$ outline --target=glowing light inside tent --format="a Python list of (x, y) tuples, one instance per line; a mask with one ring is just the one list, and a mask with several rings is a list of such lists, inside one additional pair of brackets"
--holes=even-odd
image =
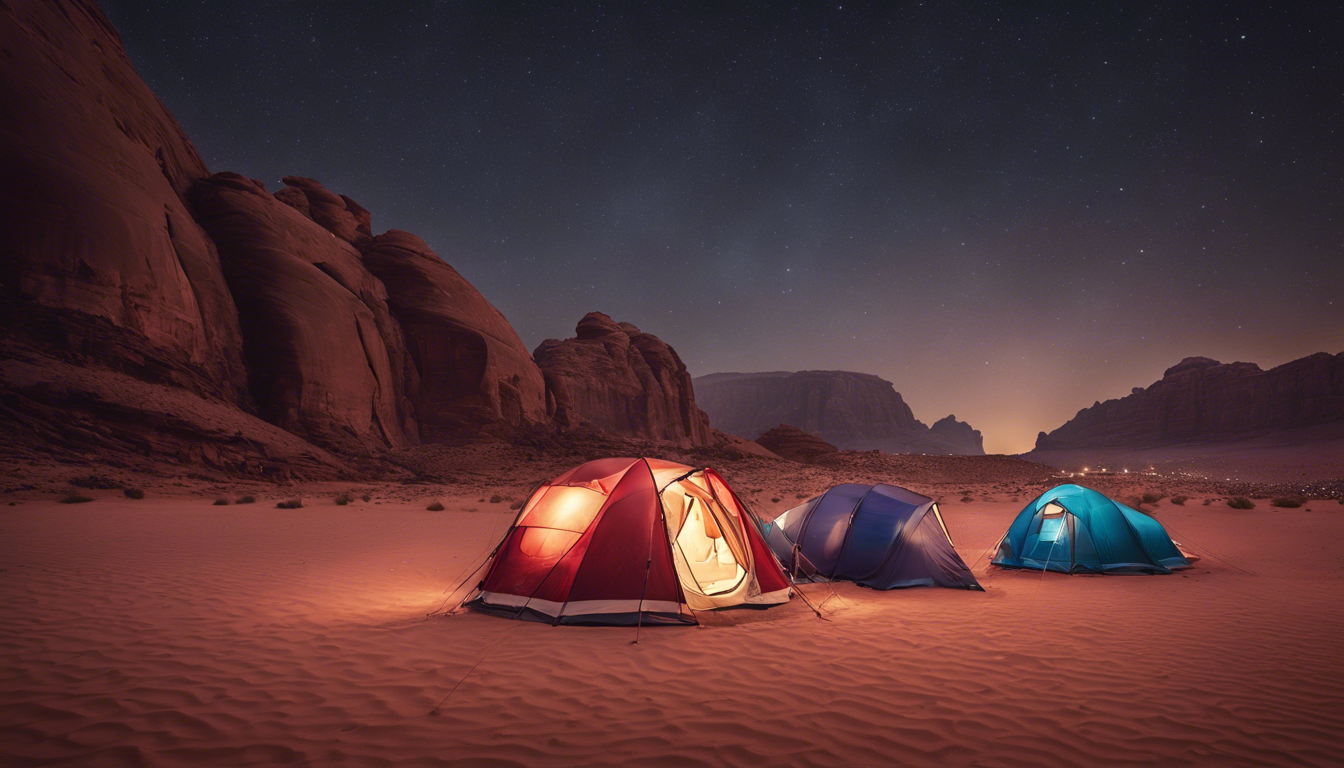
[(552, 486), (544, 490), (544, 495), (532, 505), (531, 511), (521, 520), (520, 525), (559, 529), (580, 532), (585, 531), (606, 500), (606, 495), (581, 486)]

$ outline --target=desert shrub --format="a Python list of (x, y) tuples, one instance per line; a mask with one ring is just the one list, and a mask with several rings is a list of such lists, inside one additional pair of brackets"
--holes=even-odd
[(1246, 510), (1255, 508), (1255, 503), (1246, 497), (1239, 496), (1229, 499), (1228, 504), (1229, 508)]
[(137, 487), (132, 487), (130, 488), (125, 488), (123, 492), (127, 498), (138, 500), (145, 498), (145, 492), (141, 489)]
[(104, 490), (118, 489), (122, 487), (122, 484), (115, 480), (104, 476), (90, 474), (92, 475), (71, 478), (68, 482), (72, 485), (80, 488)]
[(1210, 498), (1205, 498), (1203, 504), (1205, 506), (1210, 506), (1213, 500)]
[(969, 496), (965, 496), (960, 499), (961, 504), (962, 503), (968, 503), (973, 501), (973, 498)]
[(805, 493), (796, 493), (795, 496), (796, 499), (804, 499), (808, 497), (809, 496)]
[(1278, 497), (1271, 500), (1271, 506), (1283, 508), (1297, 508), (1302, 506), (1306, 500), (1301, 497)]
[(60, 503), (67, 504), (86, 503), (94, 500), (90, 497), (86, 496), (76, 492), (71, 492), (61, 499), (60, 498)]
[(509, 508), (511, 510), (515, 510), (521, 508), (524, 502), (521, 500), (510, 503)]
[(366, 493), (361, 496), (361, 500), (365, 502), (367, 502), (371, 501), (371, 495), (367, 493)]
[(428, 505), (426, 508), (429, 511), (442, 511), (446, 508), (444, 506), (440, 501), (436, 500)]
[(222, 497), (214, 499), (213, 505), (218, 506), (222, 506), (229, 505), (229, 499)]
[(354, 499), (351, 495), (347, 493), (338, 494), (334, 499), (334, 503), (339, 506), (347, 505)]
[(256, 500), (254, 496), (250, 495), (245, 495), (240, 497), (239, 497), (235, 503), (238, 504), (250, 504), (255, 503)]
[(495, 504), (503, 502), (504, 498), (499, 494), (495, 494), (490, 497), (490, 503)]
[(294, 509), (301, 508), (303, 505), (301, 499), (295, 498), (278, 502), (276, 506), (281, 509)]
[(1157, 504), (1165, 495), (1151, 492), (1145, 492), (1142, 496), (1142, 502), (1148, 504)]
[(1169, 500), (1174, 504), (1183, 506), (1188, 499), (1188, 497), (1183, 495), (1178, 495), (1173, 497)]

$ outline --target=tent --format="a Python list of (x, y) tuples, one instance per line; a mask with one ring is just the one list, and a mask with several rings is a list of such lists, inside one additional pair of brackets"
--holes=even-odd
[(1170, 573), (1176, 569), (1189, 567), (1190, 562), (1155, 519), (1091, 489), (1067, 483), (1050, 489), (1028, 504), (1018, 515), (1002, 539), (992, 563), (999, 566), (1064, 572), (1119, 573)]
[(537, 489), (526, 501), (514, 523), (496, 549), (485, 576), (467, 602), (468, 607), (516, 618), (526, 618), (558, 624), (600, 624), (613, 625), (698, 623), (691, 612), (742, 605), (772, 605), (790, 600), (791, 583), (759, 535), (752, 515), (717, 472), (655, 459), (611, 458), (586, 462)]
[(765, 539), (787, 570), (797, 578), (847, 580), (879, 590), (915, 586), (940, 586), (984, 591), (957, 553), (935, 501), (898, 486), (845, 484), (832, 487), (825, 493), (787, 511), (761, 529)]

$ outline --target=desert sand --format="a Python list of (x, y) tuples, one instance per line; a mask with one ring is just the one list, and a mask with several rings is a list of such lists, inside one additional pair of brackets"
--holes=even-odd
[[(1206, 556), (1193, 569), (1169, 576), (1069, 576), (989, 569), (984, 554), (1035, 491), (1016, 480), (954, 485), (931, 470), (909, 485), (938, 497), (959, 550), (988, 590), (986, 594), (938, 589), (875, 592), (847, 585), (804, 587), (823, 619), (798, 599), (778, 608), (701, 614), (701, 627), (634, 630), (623, 628), (556, 627), (474, 614), (433, 615), (506, 529), (527, 479), (577, 458), (511, 463), (497, 456), (486, 461), (516, 479), (493, 501), (465, 468), (454, 483), (367, 484), (351, 489), (371, 498), (335, 506), (336, 485), (247, 488), (256, 504), (215, 506), (218, 486), (165, 479), (134, 501), (113, 490), (87, 492), (94, 502), (62, 505), (41, 482), (5, 495), (16, 505), (0, 507), (0, 751), (6, 765), (577, 765), (1266, 765), (1337, 765), (1344, 760), (1344, 543), (1344, 505), (1319, 499), (1296, 509), (1229, 510), (1223, 499), (1149, 506), (1183, 546)], [(771, 516), (844, 474), (862, 480), (866, 465), (822, 468), (744, 459), (726, 468), (729, 479)], [(302, 509), (275, 509), (278, 499), (303, 496)], [(425, 510), (437, 498), (447, 509)]]

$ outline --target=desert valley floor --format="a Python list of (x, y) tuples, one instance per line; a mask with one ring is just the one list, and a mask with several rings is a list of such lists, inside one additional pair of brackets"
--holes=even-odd
[[(1037, 464), (989, 457), (875, 465), (870, 456), (823, 469), (753, 458), (728, 462), (724, 474), (767, 518), (840, 479), (886, 479), (938, 497), (959, 551), (988, 590), (982, 593), (927, 588), (877, 592), (848, 585), (803, 587), (824, 621), (798, 599), (778, 608), (702, 614), (700, 628), (647, 627), (635, 646), (635, 629), (550, 626), (468, 613), (431, 616), (503, 533), (529, 483), (577, 459), (530, 461), (516, 449), (501, 449), (449, 482), (318, 483), (282, 488), (162, 475), (145, 481), (146, 499), (130, 500), (117, 490), (91, 491), (92, 503), (57, 504), (53, 471), (30, 470), (28, 488), (7, 493), (0, 508), (0, 751), (6, 765), (578, 765), (1111, 765), (1339, 765), (1344, 753), (1344, 505), (1319, 499), (1296, 509), (1231, 510), (1222, 498), (1147, 506), (1187, 549), (1206, 555), (1193, 569), (1169, 576), (1069, 576), (988, 569), (984, 555), (1025, 502), (1052, 482)], [(440, 466), (459, 466), (465, 449), (444, 449)], [(213, 505), (245, 493), (257, 496), (253, 505)], [(276, 501), (302, 495), (305, 507), (281, 511)], [(355, 495), (347, 506), (331, 500), (342, 490)], [(509, 481), (489, 486), (491, 469)]]

